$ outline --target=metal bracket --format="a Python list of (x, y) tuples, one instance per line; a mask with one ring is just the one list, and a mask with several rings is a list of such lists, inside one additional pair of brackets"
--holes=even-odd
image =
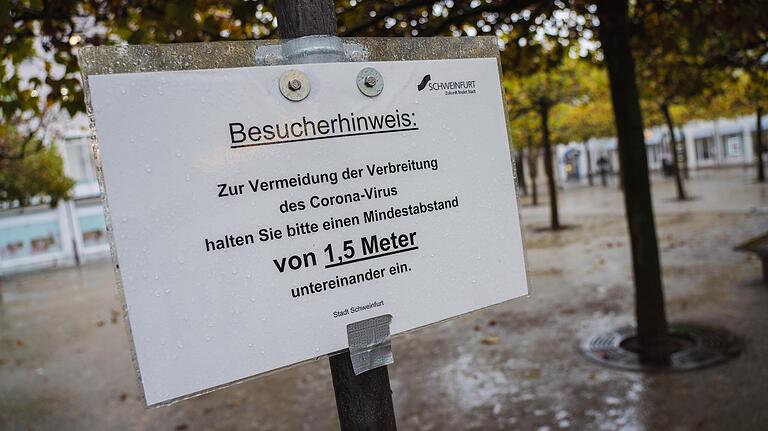
[(348, 324), (347, 329), (350, 357), (355, 375), (359, 375), (367, 371), (393, 363), (394, 359), (391, 348), (390, 325), (393, 315), (388, 314)]
[(359, 43), (351, 42), (345, 42), (337, 36), (327, 36), (317, 35), (297, 38), (285, 41), (280, 44), (258, 46), (255, 52), (254, 59), (256, 65), (306, 64), (315, 63), (350, 62), (368, 61), (368, 50)]

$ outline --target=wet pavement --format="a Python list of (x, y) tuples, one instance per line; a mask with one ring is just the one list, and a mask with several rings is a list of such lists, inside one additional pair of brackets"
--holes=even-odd
[[(741, 356), (726, 364), (699, 371), (675, 374), (645, 374), (613, 370), (587, 362), (577, 353), (576, 344), (584, 336), (632, 322), (633, 298), (626, 227), (622, 214), (622, 198), (616, 187), (566, 185), (560, 195), (562, 220), (577, 227), (556, 233), (536, 230), (547, 223), (546, 204), (531, 208), (523, 197), (523, 215), (532, 291), (530, 298), (510, 302), (394, 338), (395, 365), (389, 366), (398, 423), (402, 430), (505, 429), (536, 430), (768, 430), (768, 287), (760, 283), (760, 263), (755, 257), (731, 251), (734, 245), (768, 229), (768, 186), (753, 183), (753, 172), (741, 169), (700, 172), (687, 183), (694, 200), (675, 203), (672, 180), (655, 178), (654, 193), (669, 317), (673, 321), (685, 321), (725, 328), (743, 337), (747, 345)], [(312, 430), (339, 429), (327, 360), (317, 360), (170, 406), (145, 411), (140, 400), (109, 262), (99, 262), (72, 269), (51, 270), (0, 279), (0, 430)]]

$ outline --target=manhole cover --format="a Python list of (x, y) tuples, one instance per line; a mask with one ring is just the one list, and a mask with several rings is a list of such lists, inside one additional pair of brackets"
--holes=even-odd
[(670, 335), (679, 341), (681, 349), (671, 354), (669, 365), (665, 366), (641, 364), (638, 353), (628, 348), (636, 336), (636, 329), (630, 326), (624, 327), (588, 337), (581, 342), (580, 347), (581, 352), (590, 360), (603, 365), (620, 369), (642, 371), (686, 371), (706, 367), (720, 363), (737, 356), (742, 348), (741, 340), (734, 335), (724, 330), (709, 328), (693, 324), (679, 323), (670, 325), (669, 329)]

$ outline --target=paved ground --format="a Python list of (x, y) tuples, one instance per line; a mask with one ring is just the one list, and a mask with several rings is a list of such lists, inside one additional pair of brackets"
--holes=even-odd
[[(578, 338), (632, 321), (632, 290), (621, 196), (615, 188), (567, 186), (561, 192), (563, 221), (579, 228), (556, 233), (540, 232), (534, 228), (547, 224), (546, 206), (523, 208), (532, 290), (531, 297), (465, 316), (394, 339), (395, 364), (390, 367), (398, 423), (403, 430), (492, 429), (551, 430), (755, 430), (768, 429), (768, 287), (761, 285), (758, 260), (730, 250), (734, 244), (768, 228), (768, 186), (753, 183), (751, 170), (706, 171), (689, 182), (690, 193), (699, 199), (682, 203), (667, 200), (674, 195), (671, 181), (658, 179), (654, 185), (669, 315), (674, 321), (691, 321), (728, 328), (746, 338), (747, 348), (739, 358), (725, 365), (691, 373), (648, 375), (610, 370), (588, 363), (575, 352)], [(138, 399), (125, 328), (116, 314), (119, 307), (109, 264), (104, 261), (75, 269), (48, 271), (0, 280), (0, 430), (321, 430), (338, 428), (327, 360), (318, 360), (169, 407), (145, 410)]]

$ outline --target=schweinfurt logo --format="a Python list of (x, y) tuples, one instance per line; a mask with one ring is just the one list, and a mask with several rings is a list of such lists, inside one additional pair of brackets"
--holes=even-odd
[(431, 76), (429, 73), (422, 78), (421, 82), (417, 85), (418, 91), (421, 91), (426, 87), (427, 83), (431, 80)]
[(432, 81), (431, 74), (426, 74), (417, 86), (418, 92), (426, 89), (430, 92), (438, 91), (443, 92), (444, 95), (462, 95), (473, 94), (477, 92), (476, 80), (458, 80), (436, 81)]

